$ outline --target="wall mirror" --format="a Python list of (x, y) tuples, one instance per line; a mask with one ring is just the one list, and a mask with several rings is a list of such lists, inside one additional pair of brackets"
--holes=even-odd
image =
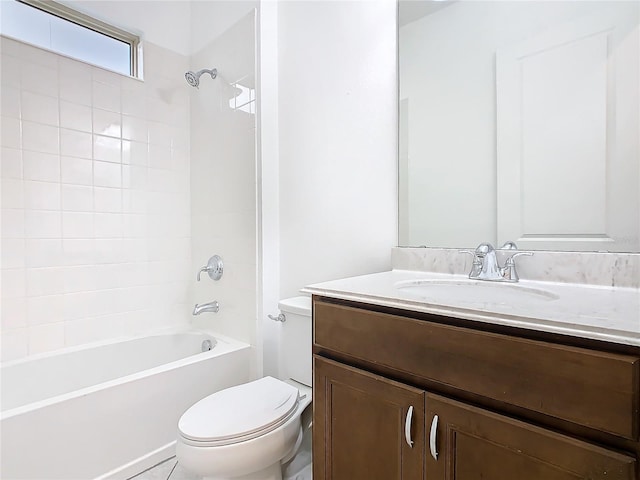
[(512, 239), (521, 249), (640, 252), (640, 35), (639, 31), (640, 3), (636, 1), (450, 1), (400, 0), (399, 5), (399, 240), (400, 246), (469, 247), (487, 241), (499, 245)]

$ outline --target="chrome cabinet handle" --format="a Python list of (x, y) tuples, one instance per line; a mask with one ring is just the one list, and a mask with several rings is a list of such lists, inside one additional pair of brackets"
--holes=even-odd
[(412, 414), (413, 416), (413, 406), (410, 406), (407, 412), (406, 418), (405, 421), (405, 439), (410, 448), (412, 448), (414, 443), (411, 438)]
[(437, 461), (438, 454), (436, 444), (437, 431), (438, 421), (438, 415), (434, 415), (431, 426), (430, 433), (430, 440), (429, 444), (430, 448), (430, 452), (433, 458)]

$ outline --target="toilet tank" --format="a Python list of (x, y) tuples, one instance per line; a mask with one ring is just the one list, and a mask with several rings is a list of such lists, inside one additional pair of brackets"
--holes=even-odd
[(278, 304), (280, 311), (284, 314), (286, 319), (282, 326), (282, 333), (281, 342), (284, 378), (289, 378), (311, 387), (312, 383), (312, 332), (311, 309), (311, 297), (299, 296), (281, 300)]

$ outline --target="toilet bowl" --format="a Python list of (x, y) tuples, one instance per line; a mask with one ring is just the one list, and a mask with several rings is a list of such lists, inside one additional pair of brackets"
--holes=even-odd
[(289, 375), (286, 381), (266, 377), (217, 392), (201, 400), (189, 408), (179, 420), (176, 447), (176, 455), (180, 464), (188, 470), (209, 480), (282, 480), (282, 465), (294, 456), (302, 440), (303, 433), (302, 412), (311, 405), (311, 306), (309, 297), (296, 297), (279, 302), (279, 308), (285, 316), (283, 330), (291, 330), (288, 335), (283, 334), (285, 368)]

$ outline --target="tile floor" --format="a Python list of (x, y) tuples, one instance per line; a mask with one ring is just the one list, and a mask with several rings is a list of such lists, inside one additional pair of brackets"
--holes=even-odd
[(189, 472), (178, 464), (175, 456), (165, 461), (133, 477), (128, 480), (201, 480), (201, 478)]
[[(202, 478), (191, 473), (179, 465), (175, 457), (173, 457), (153, 467), (130, 478), (129, 480), (202, 480)], [(283, 480), (311, 480), (312, 478), (310, 459), (310, 452), (304, 459), (299, 456), (288, 465), (283, 473)]]
[[(311, 447), (312, 433), (311, 429), (307, 429), (304, 434), (301, 446), (294, 458), (287, 463), (283, 468), (283, 480), (312, 480), (312, 449)], [(132, 477), (127, 480), (202, 480), (202, 478), (188, 471), (179, 464), (175, 456), (143, 472)]]

